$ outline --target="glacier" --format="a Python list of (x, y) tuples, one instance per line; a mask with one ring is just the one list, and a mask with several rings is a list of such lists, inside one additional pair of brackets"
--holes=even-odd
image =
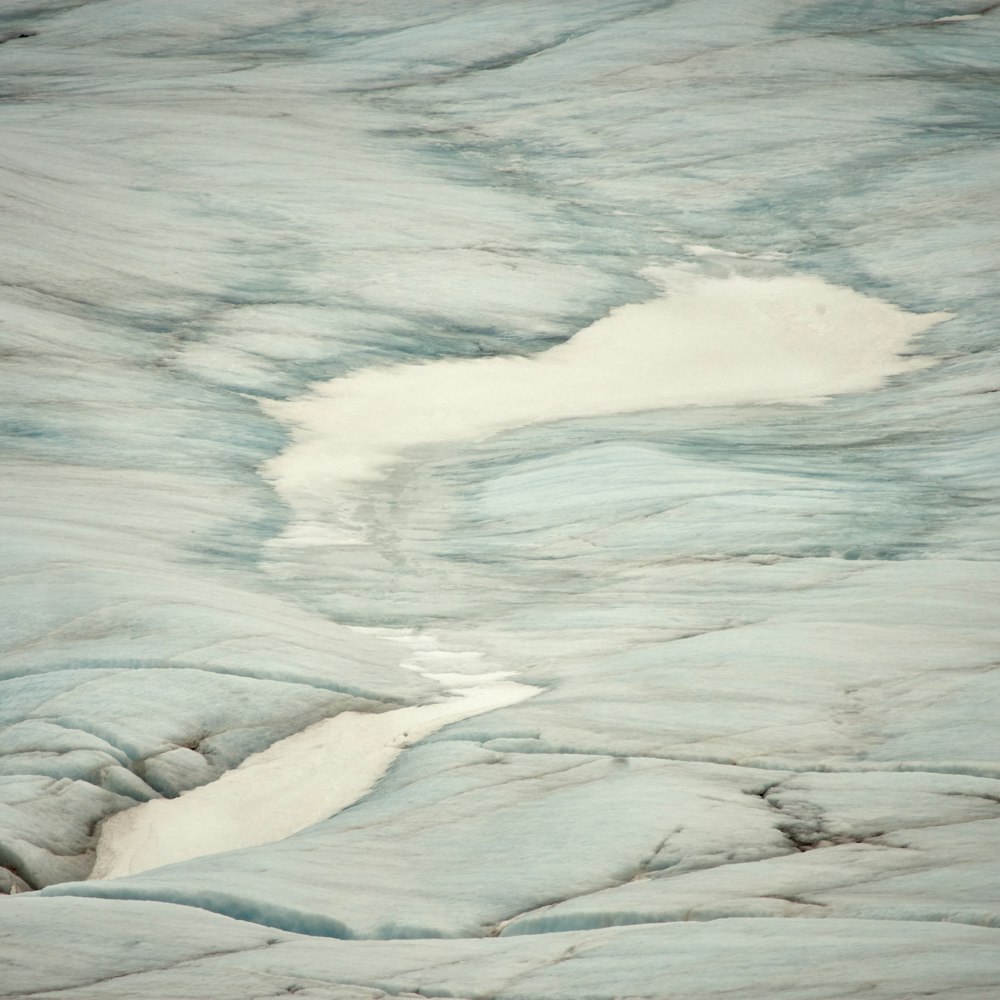
[(991, 998), (1000, 994), (1000, 670), (998, 323), (1000, 7), (956, 0), (700, 2), (696, 0), (372, 1), (9, 0), (0, 11), (0, 252), (3, 445), (0, 703), (0, 996), (45, 998), (448, 997), (514, 1000), (653, 998)]

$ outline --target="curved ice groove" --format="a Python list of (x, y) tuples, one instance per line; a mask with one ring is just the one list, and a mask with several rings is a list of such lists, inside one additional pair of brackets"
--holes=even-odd
[(434, 673), (426, 668), (434, 663), (451, 662), (458, 655), (425, 650), (403, 665), (441, 683), (451, 696), (438, 703), (373, 714), (349, 711), (315, 724), (253, 756), (212, 783), (186, 792), (174, 799), (153, 800), (113, 816), (103, 823), (91, 880), (120, 877), (204, 855), (275, 842), (327, 818), (358, 800), (382, 776), (402, 749), (450, 723), (519, 702), (539, 692), (539, 688), (508, 680), (509, 673)]
[(276, 545), (303, 545), (361, 541), (351, 527), (350, 485), (379, 478), (406, 450), (415, 446), (477, 439), (532, 423), (670, 407), (818, 401), (833, 394), (874, 389), (891, 376), (929, 365), (931, 360), (899, 356), (912, 337), (950, 316), (944, 313), (919, 315), (805, 274), (763, 278), (736, 275), (721, 278), (678, 267), (646, 272), (665, 289), (665, 295), (648, 302), (620, 307), (558, 346), (534, 356), (449, 360), (366, 369), (313, 387), (299, 400), (264, 402), (267, 412), (291, 428), (291, 445), (261, 469), (297, 516)]

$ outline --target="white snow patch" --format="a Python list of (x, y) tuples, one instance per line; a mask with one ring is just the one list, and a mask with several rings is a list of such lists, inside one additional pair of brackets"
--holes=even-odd
[[(403, 749), (448, 724), (518, 702), (538, 693), (538, 688), (510, 680), (511, 673), (431, 673), (422, 668), (421, 660), (436, 663), (462, 655), (424, 651), (403, 665), (441, 683), (450, 696), (441, 702), (376, 714), (348, 711), (313, 725), (251, 757), (213, 783), (186, 792), (175, 799), (155, 800), (110, 817), (103, 825), (91, 879), (116, 878), (192, 858), (278, 841), (329, 817), (353, 803), (372, 788)], [(426, 645), (426, 637), (414, 637), (416, 646)]]
[(365, 369), (315, 386), (300, 399), (262, 403), (269, 414), (292, 428), (292, 443), (261, 470), (297, 514), (296, 523), (274, 543), (283, 546), (363, 542), (347, 486), (379, 479), (408, 449), (422, 445), (472, 440), (533, 423), (680, 406), (819, 401), (833, 394), (875, 389), (888, 377), (930, 365), (930, 359), (899, 356), (912, 337), (949, 316), (943, 313), (916, 315), (884, 302), (803, 274), (766, 278), (744, 276), (708, 277), (692, 266), (647, 271), (667, 292), (652, 301), (620, 307), (560, 345), (534, 356), (457, 359)]

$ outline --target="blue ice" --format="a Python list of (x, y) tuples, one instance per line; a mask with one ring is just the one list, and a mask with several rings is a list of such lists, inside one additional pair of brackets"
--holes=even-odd
[[(995, 898), (1000, 761), (996, 727), (998, 620), (997, 289), (1000, 207), (995, 191), (1000, 10), (963, 0), (727, 4), (638, 0), (312, 3), (15, 0), (0, 11), (3, 423), (0, 728), (0, 996), (219, 998), (298, 992), (320, 996), (653, 997), (994, 997), (1000, 988)], [(139, 816), (170, 814), (193, 845), (184, 857), (88, 879), (98, 854)], [(258, 755), (292, 745), (297, 795), (280, 800)], [(350, 723), (366, 734), (331, 756), (301, 749)], [(226, 799), (235, 775), (261, 774), (249, 795)]]

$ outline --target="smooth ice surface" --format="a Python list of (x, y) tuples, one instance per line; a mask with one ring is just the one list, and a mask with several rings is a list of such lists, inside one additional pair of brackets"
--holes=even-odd
[(14, 998), (476, 997), (609, 1000), (616, 997), (993, 1000), (1000, 992), (998, 935), (1000, 499), (998, 101), (1000, 10), (964, 0), (755, 0), (719, 6), (693, 0), (434, 0), (264, 4), (255, 0), (15, 0), (0, 8), (0, 331), (3, 462), (0, 503), (0, 891), (0, 994)]
[(587, 996), (663, 997), (672, 983), (684, 983), (685, 996), (698, 1000), (737, 995), (754, 1000), (769, 1000), (777, 995), (795, 1000), (836, 1000), (857, 994), (904, 1000), (920, 994), (990, 1000), (998, 987), (993, 931), (976, 927), (885, 922), (874, 936), (864, 922), (833, 920), (824, 922), (739, 920), (608, 929), (513, 939), (345, 942), (296, 936), (188, 908), (142, 902), (34, 899), (18, 900), (20, 921), (4, 928), (5, 987), (13, 997), (38, 989), (41, 996), (91, 1000), (152, 996), (239, 1000), (261, 989), (343, 1000), (422, 996), (498, 997), (504, 1000), (557, 1000)]

